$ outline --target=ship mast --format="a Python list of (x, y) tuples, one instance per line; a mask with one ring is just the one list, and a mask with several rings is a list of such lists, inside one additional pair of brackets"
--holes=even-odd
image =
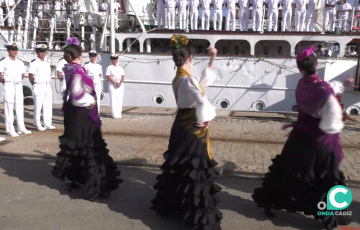
[(32, 0), (28, 0), (27, 3), (27, 8), (26, 12), (25, 25), (24, 36), (23, 45), (24, 49), (27, 49), (28, 47), (28, 35), (29, 25), (31, 10)]
[(115, 53), (115, 33), (114, 16), (115, 16), (114, 13), (115, 12), (114, 5), (114, 0), (110, 0), (110, 43), (111, 53)]

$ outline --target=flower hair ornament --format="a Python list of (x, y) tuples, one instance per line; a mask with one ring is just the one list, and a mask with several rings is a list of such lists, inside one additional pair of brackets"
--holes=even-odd
[(175, 49), (181, 49), (182, 46), (184, 46), (188, 45), (189, 41), (187, 37), (183, 35), (173, 35), (170, 40), (170, 46), (174, 48)]
[(297, 55), (297, 61), (303, 61), (308, 57), (312, 55), (316, 56), (316, 54), (314, 52), (315, 48), (314, 46), (310, 46), (310, 47), (304, 49), (299, 53)]
[(70, 45), (71, 44), (79, 46), (80, 44), (79, 40), (75, 37), (69, 37), (66, 42), (66, 45)]

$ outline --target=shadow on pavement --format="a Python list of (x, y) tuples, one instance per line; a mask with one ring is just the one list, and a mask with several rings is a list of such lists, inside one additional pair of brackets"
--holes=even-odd
[[(184, 230), (188, 229), (183, 222), (183, 221), (177, 218), (166, 218), (158, 217), (154, 212), (149, 209), (151, 205), (150, 201), (155, 197), (156, 191), (151, 188), (155, 183), (155, 178), (159, 172), (153, 172), (143, 169), (137, 168), (121, 167), (121, 177), (124, 181), (120, 188), (114, 192), (110, 198), (95, 201), (99, 203), (106, 204), (110, 210), (122, 214), (130, 219), (139, 220), (151, 229), (158, 230)], [(82, 189), (68, 193), (66, 190), (66, 185), (51, 175), (52, 166), (50, 165), (53, 161), (40, 161), (8, 158), (2, 157), (0, 160), (0, 168), (6, 172), (3, 173), (11, 177), (15, 177), (24, 182), (47, 186), (51, 189), (57, 190), (62, 195), (66, 195), (73, 199), (86, 199), (85, 191)], [(269, 220), (264, 214), (262, 209), (259, 209), (255, 203), (249, 198), (254, 188), (259, 187), (262, 181), (256, 179), (247, 179), (236, 177), (224, 177), (217, 180), (217, 183), (223, 187), (223, 191), (218, 194), (221, 201), (219, 208), (224, 211), (225, 210), (233, 211), (242, 216), (259, 221)], [(276, 217), (270, 220), (275, 226), (287, 227), (287, 226), (299, 229), (320, 229), (320, 222), (315, 221), (312, 217), (308, 218), (300, 214), (293, 214), (282, 211), (275, 211)], [(354, 201), (351, 206), (353, 213), (353, 219), (356, 223), (360, 223), (360, 202)]]

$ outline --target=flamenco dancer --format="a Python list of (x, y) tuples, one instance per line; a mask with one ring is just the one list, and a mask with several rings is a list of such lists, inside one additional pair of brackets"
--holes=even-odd
[(267, 215), (273, 217), (272, 208), (279, 210), (284, 209), (289, 212), (304, 212), (305, 215), (314, 215), (316, 220), (321, 220), (325, 229), (333, 229), (339, 224), (348, 224), (349, 219), (333, 216), (317, 216), (318, 211), (317, 204), (321, 201), (326, 201), (328, 192), (333, 186), (340, 185), (345, 186), (343, 173), (339, 169), (339, 165), (343, 157), (342, 146), (341, 148), (339, 135), (344, 126), (342, 119), (342, 110), (339, 103), (336, 98), (335, 94), (344, 92), (344, 86), (350, 86), (354, 83), (352, 79), (346, 80), (343, 84), (339, 82), (334, 82), (328, 83), (320, 79), (316, 72), (317, 60), (316, 55), (314, 52), (315, 48), (311, 46), (305, 49), (297, 55), (297, 64), (299, 71), (304, 75), (299, 81), (295, 92), (296, 96), (297, 104), (299, 110), (297, 122), (293, 125), (293, 129), (285, 145), (281, 154), (276, 156), (273, 160), (273, 164), (269, 167), (269, 173), (266, 174), (261, 187), (254, 190), (253, 198), (259, 207), (263, 207)]
[(170, 216), (176, 214), (182, 218), (187, 224), (195, 229), (202, 230), (221, 230), (220, 223), (222, 218), (222, 214), (217, 207), (218, 200), (213, 196), (222, 189), (214, 183), (214, 178), (219, 177), (219, 172), (215, 169), (216, 163), (212, 158), (210, 153), (209, 138), (209, 123), (216, 116), (215, 109), (210, 103), (204, 92), (203, 87), (209, 86), (215, 79), (216, 75), (213, 70), (214, 66), (214, 62), (217, 52), (216, 48), (207, 48), (211, 58), (209, 66), (204, 70), (199, 78), (194, 77), (190, 74), (192, 63), (192, 55), (187, 37), (180, 35), (175, 35), (171, 38), (170, 45), (172, 49), (173, 60), (177, 68), (177, 72), (172, 84), (173, 89), (178, 108), (179, 108), (172, 128), (169, 143), (169, 148), (164, 154), (165, 161), (161, 168), (163, 172), (157, 178), (158, 181), (153, 188), (158, 191), (156, 197), (152, 202), (153, 206), (150, 208), (156, 211), (158, 215), (165, 216)]
[(61, 151), (57, 155), (56, 165), (53, 168), (52, 175), (62, 180), (67, 180), (69, 190), (76, 188), (84, 184), (91, 201), (98, 197), (106, 198), (110, 196), (111, 191), (116, 190), (122, 181), (119, 177), (120, 171), (109, 155), (109, 151), (106, 147), (107, 145), (102, 137), (101, 128), (101, 123), (96, 104), (96, 95), (93, 82), (81, 65), (82, 61), (82, 54), (79, 42), (75, 37), (67, 39), (67, 45), (64, 51), (64, 58), (68, 63), (63, 69), (66, 81), (66, 88), (63, 98), (64, 101), (62, 110), (64, 114), (64, 135), (59, 137)]

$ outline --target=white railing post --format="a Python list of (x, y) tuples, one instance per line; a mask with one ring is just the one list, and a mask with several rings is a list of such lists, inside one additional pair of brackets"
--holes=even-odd
[(32, 0), (28, 0), (27, 5), (26, 16), (25, 21), (25, 25), (24, 36), (23, 45), (24, 49), (27, 49), (28, 48), (27, 44), (28, 40), (29, 21), (30, 21), (31, 10)]
[(48, 44), (49, 50), (51, 50), (53, 49), (53, 36), (55, 24), (55, 20), (54, 16), (53, 16), (50, 21), (50, 33), (49, 46)]
[(114, 0), (110, 0), (110, 49), (111, 53), (115, 53), (115, 31), (114, 16)]
[(33, 37), (32, 44), (32, 48), (34, 48), (36, 44), (36, 36), (38, 27), (39, 21), (37, 16), (35, 16), (34, 20), (34, 24)]

